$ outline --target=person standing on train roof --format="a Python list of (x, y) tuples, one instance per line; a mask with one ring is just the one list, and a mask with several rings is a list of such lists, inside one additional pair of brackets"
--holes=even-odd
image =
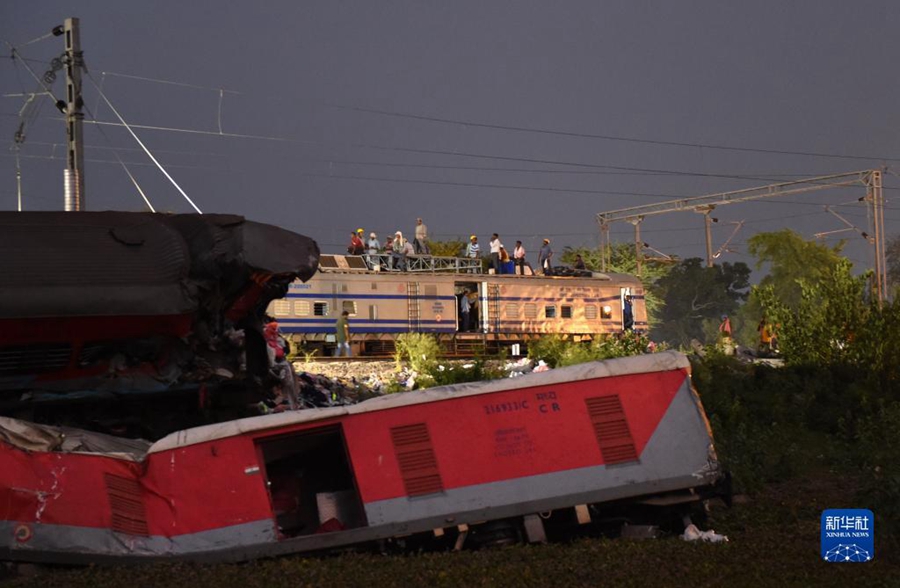
[(524, 275), (525, 260), (526, 252), (522, 242), (517, 240), (513, 255), (514, 262), (517, 274)]
[(405, 265), (401, 268), (401, 251), (403, 247), (403, 239), (401, 231), (396, 231), (392, 243), (392, 264), (393, 268), (398, 270), (405, 269)]
[(500, 250), (503, 246), (499, 239), (499, 234), (494, 233), (489, 243), (490, 247), (491, 263), (490, 267), (494, 270), (495, 274), (500, 272)]
[(551, 261), (553, 254), (552, 248), (550, 246), (550, 239), (547, 238), (543, 239), (543, 244), (539, 252), (539, 264), (543, 272), (543, 274), (548, 276), (552, 275), (552, 263)]
[(341, 314), (336, 323), (335, 328), (336, 341), (337, 345), (334, 354), (335, 357), (340, 357), (343, 351), (345, 352), (347, 357), (351, 356), (349, 341), (350, 337), (349, 324), (349, 312), (344, 310)]
[(414, 254), (430, 254), (430, 250), (427, 243), (427, 224), (426, 226), (421, 218), (417, 218), (417, 223), (415, 229), (415, 233)]
[[(480, 254), (480, 246), (477, 239), (477, 235), (470, 235), (469, 242), (466, 247), (466, 257), (474, 260), (479, 258)], [(471, 273), (476, 273), (476, 269), (473, 267), (468, 271)]]

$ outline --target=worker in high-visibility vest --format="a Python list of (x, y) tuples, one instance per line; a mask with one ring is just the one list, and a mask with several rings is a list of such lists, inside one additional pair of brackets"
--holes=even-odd
[(775, 350), (775, 337), (774, 330), (771, 324), (767, 322), (765, 315), (759, 323), (758, 328), (760, 339), (758, 350), (761, 352), (771, 352)]

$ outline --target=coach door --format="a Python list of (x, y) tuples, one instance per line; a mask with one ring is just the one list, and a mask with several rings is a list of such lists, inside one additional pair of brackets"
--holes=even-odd
[(359, 527), (367, 524), (341, 426), (337, 425), (316, 428), (298, 432), (257, 439), (256, 444), (271, 502), (274, 520), (281, 538), (287, 538)]
[(632, 295), (631, 288), (620, 288), (621, 326), (622, 330), (633, 330), (634, 326), (634, 312), (633, 303), (628, 302)]

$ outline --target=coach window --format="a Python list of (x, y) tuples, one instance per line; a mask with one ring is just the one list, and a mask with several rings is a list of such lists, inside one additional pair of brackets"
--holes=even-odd
[(612, 307), (608, 305), (604, 305), (601, 310), (601, 318), (604, 319), (608, 319), (612, 318)]
[(356, 301), (344, 300), (342, 303), (342, 311), (346, 312), (351, 316), (355, 316), (357, 313)]
[(313, 316), (329, 316), (329, 306), (328, 302), (313, 302)]
[(545, 306), (545, 318), (556, 318), (556, 306), (554, 305), (549, 305)]
[(287, 300), (274, 300), (274, 306), (273, 310), (275, 316), (290, 316), (291, 312), (291, 302)]
[(536, 304), (532, 303), (526, 303), (524, 306), (524, 314), (526, 319), (537, 319), (537, 308)]
[(294, 314), (297, 316), (310, 316), (310, 301), (296, 301), (294, 304)]
[(572, 306), (566, 305), (562, 305), (560, 311), (561, 309), (561, 318), (566, 319), (571, 319), (572, 317)]
[(505, 314), (507, 318), (518, 318), (519, 314), (519, 306), (515, 303), (507, 303), (505, 307)]
[(586, 305), (584, 310), (585, 314), (585, 319), (589, 320), (593, 320), (597, 319), (597, 307), (594, 305)]
[(378, 319), (378, 310), (377, 305), (371, 304), (373, 305), (369, 305), (369, 319), (374, 321)]

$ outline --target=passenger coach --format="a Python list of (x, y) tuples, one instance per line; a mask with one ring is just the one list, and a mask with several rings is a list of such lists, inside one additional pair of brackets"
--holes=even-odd
[[(472, 260), (424, 256), (413, 259), (407, 272), (381, 271), (382, 266), (362, 256), (339, 256), (321, 255), (319, 272), (306, 283), (294, 282), (285, 298), (272, 303), (268, 313), (276, 318), (283, 333), (305, 348), (330, 352), (334, 342), (334, 324), (345, 309), (350, 315), (351, 343), (355, 354), (391, 352), (397, 334), (412, 332), (436, 334), (443, 345), (449, 352), (493, 351), (549, 334), (562, 334), (585, 339), (601, 334), (621, 332), (624, 328), (625, 295), (632, 295), (634, 328), (640, 331), (647, 328), (643, 289), (640, 281), (632, 275), (594, 272), (588, 276), (483, 275), (480, 264), (471, 264)], [(471, 293), (472, 305), (470, 325), (460, 324), (460, 299), (467, 292)]]

